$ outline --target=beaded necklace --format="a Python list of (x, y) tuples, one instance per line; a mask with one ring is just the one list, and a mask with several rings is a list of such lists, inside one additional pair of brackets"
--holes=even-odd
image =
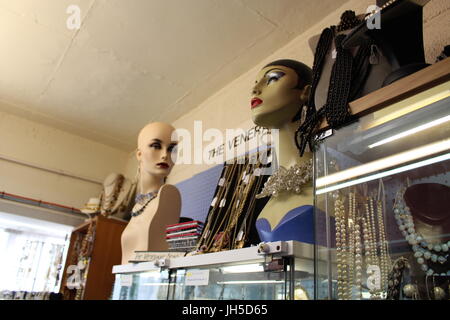
[[(370, 55), (370, 49), (373, 44), (372, 40), (365, 41), (359, 48), (355, 57), (353, 57), (350, 51), (342, 46), (343, 41), (347, 36), (344, 34), (337, 34), (337, 32), (344, 31), (355, 27), (362, 22), (353, 13), (345, 12), (341, 17), (341, 23), (338, 27), (332, 26), (323, 30), (315, 51), (313, 67), (313, 76), (310, 93), (307, 105), (306, 119), (299, 127), (296, 132), (295, 139), (296, 145), (302, 156), (308, 144), (312, 151), (315, 145), (314, 139), (315, 131), (321, 120), (325, 117), (330, 127), (337, 129), (348, 121), (351, 116), (349, 111), (348, 102), (355, 98), (361, 87), (364, 83), (369, 70), (369, 65), (366, 58)], [(333, 39), (335, 40), (336, 54), (336, 59), (332, 68), (326, 103), (322, 108), (316, 111), (315, 100), (316, 90), (320, 80), (326, 56), (330, 49)]]
[(419, 264), (422, 271), (426, 273), (427, 276), (436, 275), (450, 275), (450, 269), (443, 273), (443, 269), (439, 274), (429, 266), (434, 263), (434, 269), (442, 269), (444, 264), (447, 262), (449, 255), (450, 241), (436, 244), (428, 243), (415, 229), (414, 221), (409, 207), (404, 203), (404, 194), (407, 188), (403, 187), (396, 194), (394, 205), (394, 215), (400, 231), (407, 241), (411, 246), (418, 264)]
[(158, 192), (159, 191), (154, 191), (144, 194), (138, 194), (135, 199), (136, 204), (133, 209), (131, 215), (133, 217), (140, 216), (138, 215), (142, 214), (145, 209), (150, 202), (157, 196)]

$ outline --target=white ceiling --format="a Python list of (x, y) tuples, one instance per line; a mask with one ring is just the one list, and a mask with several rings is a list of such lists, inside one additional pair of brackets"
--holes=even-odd
[[(133, 150), (138, 130), (148, 122), (157, 120), (171, 122), (198, 105), (211, 95), (343, 4), (348, 0), (110, 0), (0, 0), (0, 110), (16, 114), (128, 151)], [(82, 23), (80, 30), (69, 30), (65, 24), (70, 15), (66, 11), (70, 5), (79, 5)]]

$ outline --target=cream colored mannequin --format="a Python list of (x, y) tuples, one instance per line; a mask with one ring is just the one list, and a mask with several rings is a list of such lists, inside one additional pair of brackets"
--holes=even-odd
[[(142, 129), (138, 138), (138, 149), (136, 154), (139, 164), (140, 171), (139, 180), (139, 193), (145, 194), (151, 192), (159, 190), (156, 198), (152, 200), (141, 214), (132, 218), (123, 232), (121, 240), (122, 244), (122, 264), (126, 264), (133, 256), (135, 251), (168, 251), (168, 246), (165, 238), (167, 225), (179, 223), (181, 204), (181, 197), (179, 191), (175, 186), (163, 183), (174, 165), (171, 153), (177, 142), (173, 140), (172, 135), (175, 129), (170, 125), (163, 123), (156, 122), (149, 124)], [(166, 166), (160, 164), (162, 163), (166, 164)]]
[[(294, 138), (296, 129), (299, 127), (301, 120), (291, 122), (295, 115), (304, 104), (309, 96), (310, 86), (308, 85), (301, 89), (295, 88), (300, 80), (296, 72), (292, 69), (288, 67), (280, 65), (264, 67), (259, 73), (253, 90), (252, 109), (252, 116), (254, 124), (273, 129), (279, 129), (279, 140), (274, 147), (279, 165), (288, 168), (296, 164), (300, 164), (310, 160), (312, 157), (312, 152), (305, 152), (302, 158), (299, 156), (299, 152), (295, 144)], [(305, 205), (313, 205), (313, 193), (312, 182), (308, 186), (304, 186), (300, 195), (292, 192), (283, 192), (277, 197), (271, 197), (259, 215), (258, 219), (264, 218), (267, 219), (272, 229), (277, 225), (287, 212), (295, 208)], [(272, 78), (271, 73), (281, 72), (285, 74), (277, 79), (269, 80)], [(255, 107), (253, 102), (256, 99), (263, 101)]]

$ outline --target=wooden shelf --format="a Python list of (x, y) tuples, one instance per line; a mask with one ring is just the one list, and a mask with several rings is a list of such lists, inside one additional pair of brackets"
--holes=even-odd
[[(395, 103), (417, 94), (438, 85), (450, 80), (450, 58), (445, 59), (397, 81), (385, 87), (379, 89), (369, 94), (349, 103), (352, 115), (358, 118), (377, 111)], [(325, 119), (321, 124), (319, 131), (323, 131), (329, 129), (328, 124)]]
[[(112, 272), (113, 266), (121, 263), (121, 235), (128, 222), (122, 220), (98, 216), (93, 219), (96, 224), (95, 233), (95, 237), (90, 262), (88, 266), (86, 285), (83, 296), (83, 300), (107, 300), (111, 296), (114, 279)], [(78, 238), (80, 234), (85, 234), (88, 230), (89, 220), (73, 230), (63, 275), (61, 287), (61, 293), (68, 292), (71, 299), (75, 297), (75, 290), (69, 290), (66, 286), (68, 276), (67, 271), (70, 264), (76, 259), (75, 242)]]

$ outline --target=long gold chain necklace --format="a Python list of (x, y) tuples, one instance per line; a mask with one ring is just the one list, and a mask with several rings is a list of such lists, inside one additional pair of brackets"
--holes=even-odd
[[(254, 185), (257, 179), (255, 172), (256, 169), (259, 168), (259, 163), (254, 164), (249, 158), (249, 162), (244, 172), (244, 176), (245, 175), (240, 183), (242, 188), (242, 197), (237, 201), (235, 205), (233, 203), (232, 207), (234, 207), (234, 213), (232, 213), (233, 217), (230, 224), (227, 226), (227, 230), (233, 234), (232, 239), (229, 244), (229, 249), (235, 249), (235, 245), (239, 230), (243, 230), (238, 226), (239, 219), (241, 220), (241, 224), (245, 223), (245, 217), (242, 217), (242, 213), (246, 205), (253, 200), (249, 198), (249, 193), (254, 189)], [(239, 237), (243, 237), (240, 234)]]
[(230, 182), (229, 184), (230, 177), (232, 177), (236, 169), (236, 163), (235, 162), (231, 163), (227, 163), (224, 168), (223, 174), (219, 180), (218, 186), (218, 190), (211, 204), (212, 208), (209, 212), (206, 224), (202, 233), (200, 240), (197, 245), (196, 252), (201, 253), (207, 252), (208, 247), (206, 243), (210, 238), (214, 236), (213, 232), (217, 230), (216, 226), (218, 222), (219, 215), (221, 211), (220, 209), (223, 204), (224, 197), (228, 192), (230, 188)]
[[(218, 233), (215, 238), (211, 239), (206, 248), (212, 252), (222, 251), (226, 245), (230, 242), (230, 231), (229, 226), (233, 225), (235, 219), (236, 213), (233, 209), (233, 205), (237, 199), (241, 201), (242, 194), (241, 192), (243, 188), (242, 183), (246, 177), (247, 171), (249, 166), (249, 162), (245, 161), (244, 163), (245, 167), (239, 166), (238, 173), (237, 177), (239, 178), (235, 183), (235, 188), (228, 206), (227, 207), (219, 226), (217, 229)], [(247, 160), (246, 158), (243, 159)]]
[(242, 248), (244, 245), (246, 240), (249, 235), (252, 222), (254, 217), (255, 211), (256, 199), (255, 197), (261, 188), (263, 180), (263, 176), (261, 174), (261, 168), (262, 166), (260, 161), (253, 172), (256, 181), (256, 185), (253, 189), (252, 193), (250, 197), (250, 203), (247, 209), (247, 212), (238, 234), (235, 241), (235, 248)]

